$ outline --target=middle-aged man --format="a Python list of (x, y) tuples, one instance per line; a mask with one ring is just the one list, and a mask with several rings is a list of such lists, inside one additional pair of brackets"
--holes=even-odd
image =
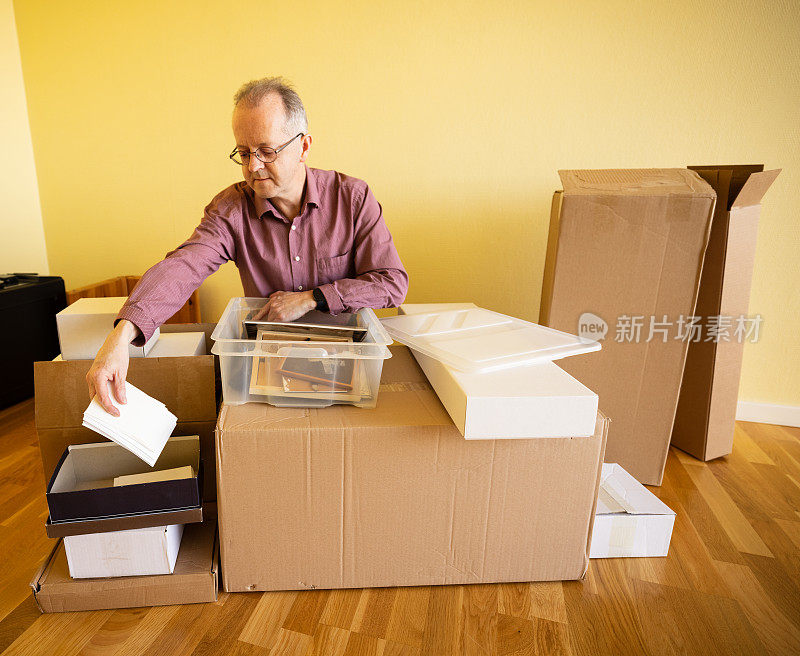
[(266, 78), (245, 83), (235, 95), (232, 125), (236, 146), (229, 157), (242, 167), (244, 181), (229, 186), (212, 199), (192, 236), (145, 273), (118, 315), (114, 330), (110, 333), (86, 376), (91, 398), (97, 394), (103, 407), (114, 416), (119, 416), (107, 390), (109, 381), (118, 401), (126, 403), (124, 383), (129, 363), (128, 344), (141, 345), (184, 304), (205, 278), (231, 259), (239, 270), (245, 296), (269, 298), (257, 317), (289, 322), (316, 308), (334, 314), (365, 308), (393, 307), (402, 303), (408, 289), (408, 278), (382, 216), (381, 207), (364, 181), (337, 172), (310, 168), (305, 164), (312, 143), (304, 107), (297, 93), (282, 78)]

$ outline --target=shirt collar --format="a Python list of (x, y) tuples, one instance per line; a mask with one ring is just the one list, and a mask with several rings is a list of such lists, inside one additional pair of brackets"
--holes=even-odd
[[(319, 190), (317, 184), (317, 178), (313, 168), (306, 167), (306, 179), (304, 199), (301, 209), (301, 214), (305, 213), (308, 205), (313, 205), (320, 208), (319, 195)], [(283, 218), (280, 213), (275, 207), (269, 199), (263, 199), (258, 196), (251, 190), (256, 210), (256, 215), (261, 219), (265, 213), (270, 213), (277, 218)]]

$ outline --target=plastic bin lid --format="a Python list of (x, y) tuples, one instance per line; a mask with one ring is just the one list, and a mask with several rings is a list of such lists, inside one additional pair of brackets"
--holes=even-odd
[(574, 355), (600, 350), (601, 343), (481, 308), (464, 309), (396, 316), (381, 319), (382, 324), (395, 340), (459, 370), (472, 373), (498, 370), (528, 364), (554, 360)]

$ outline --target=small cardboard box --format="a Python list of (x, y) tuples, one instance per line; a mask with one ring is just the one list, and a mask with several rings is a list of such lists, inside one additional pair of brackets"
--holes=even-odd
[[(103, 532), (164, 525), (165, 513), (197, 510), (195, 521), (202, 521), (201, 506), (202, 470), (199, 454), (199, 436), (172, 437), (167, 443), (155, 466), (150, 468), (126, 449), (112, 442), (71, 445), (64, 452), (48, 484), (46, 496), (50, 515), (46, 527), (50, 538), (73, 534), (76, 523), (91, 522), (84, 532)], [(158, 481), (114, 487), (113, 482), (116, 476), (140, 473), (146, 471), (169, 469), (189, 464), (198, 474), (192, 478)], [(59, 524), (67, 522), (70, 526), (67, 533), (59, 533)], [(134, 522), (126, 526), (121, 520), (127, 516)], [(107, 529), (105, 523), (109, 518), (116, 521)]]
[[(717, 198), (710, 238), (703, 267), (697, 304), (694, 314), (702, 327), (696, 340), (690, 341), (672, 435), (672, 444), (701, 460), (707, 461), (731, 453), (732, 447), (744, 342), (743, 333), (737, 334), (747, 317), (755, 254), (761, 199), (781, 171), (763, 171), (763, 165), (743, 165), (739, 166), (705, 166), (691, 167), (716, 190)], [(718, 334), (710, 334), (709, 328), (716, 324), (720, 330)]]
[(663, 557), (667, 556), (676, 514), (618, 464), (603, 464), (601, 481), (591, 543), (590, 558), (637, 557)]
[(392, 346), (392, 358), (385, 361), (377, 407), (367, 410), (345, 405), (321, 409), (271, 407), (263, 404), (223, 405), (216, 434), (221, 553), (225, 590), (232, 591), (399, 586), (575, 579), (584, 577), (608, 420), (598, 413), (595, 433), (589, 437), (478, 441), (463, 440), (406, 347)]
[(70, 577), (63, 541), (58, 541), (31, 581), (34, 599), (42, 612), (48, 613), (211, 602), (217, 601), (218, 581), (218, 553), (216, 511), (212, 505), (204, 509), (206, 518), (204, 522), (186, 526), (173, 573), (164, 575), (81, 579), (74, 579)]
[(74, 579), (131, 576), (147, 576), (173, 573), (175, 566), (184, 528), (181, 524), (101, 533), (86, 534), (64, 537), (63, 542), (66, 554), (70, 576)]
[[(56, 315), (57, 326), (62, 359), (69, 360), (94, 359), (105, 340), (114, 327), (114, 321), (128, 297), (99, 297), (97, 298), (80, 298)], [(129, 352), (131, 357), (143, 357), (147, 355), (159, 339), (160, 331), (156, 330), (152, 337), (141, 347), (130, 345)]]
[[(412, 348), (414, 356), (462, 435), (467, 439), (496, 439), (577, 436), (590, 436), (594, 433), (598, 407), (598, 396), (553, 362), (522, 366), (486, 373), (468, 373), (459, 371)], [(476, 307), (472, 304), (404, 304), (399, 307), (399, 314), (411, 314)]]
[(600, 410), (612, 420), (605, 459), (619, 463), (641, 483), (660, 485), (670, 441), (688, 342), (677, 338), (681, 317), (693, 315), (715, 200), (715, 192), (696, 172), (682, 169), (559, 171), (564, 189), (554, 194), (542, 291), (540, 323), (602, 341), (602, 351), (563, 359), (559, 366), (600, 396)]
[[(142, 391), (162, 402), (179, 419), (172, 436), (199, 435), (201, 453), (204, 469), (204, 500), (215, 500), (216, 490), (215, 480), (214, 431), (217, 415), (215, 384), (215, 358), (210, 353), (212, 324), (173, 324), (162, 326), (164, 335), (175, 332), (193, 333), (202, 332), (206, 335), (205, 354), (196, 356), (135, 358), (130, 361), (127, 380)], [(102, 441), (102, 436), (82, 426), (83, 414), (90, 401), (85, 377), (92, 364), (92, 360), (69, 360), (65, 361), (41, 361), (34, 364), (36, 426), (45, 479), (49, 481), (58, 462), (67, 446)]]

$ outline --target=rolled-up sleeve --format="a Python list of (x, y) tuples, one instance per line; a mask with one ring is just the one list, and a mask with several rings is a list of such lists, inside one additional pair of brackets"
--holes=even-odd
[(355, 278), (345, 278), (321, 285), (319, 288), (325, 297), (331, 313), (354, 312), (362, 308), (378, 308), (397, 307), (403, 302), (408, 290), (409, 279), (384, 220), (381, 205), (367, 186), (359, 207), (354, 208), (354, 257), (356, 274)]
[(140, 346), (151, 337), (157, 328), (179, 310), (203, 281), (223, 264), (235, 257), (234, 227), (230, 223), (236, 220), (237, 213), (221, 212), (219, 195), (205, 208), (203, 220), (195, 229), (191, 237), (166, 255), (165, 259), (148, 269), (134, 289), (119, 313), (115, 322), (124, 319), (131, 321), (142, 333), (133, 343)]

